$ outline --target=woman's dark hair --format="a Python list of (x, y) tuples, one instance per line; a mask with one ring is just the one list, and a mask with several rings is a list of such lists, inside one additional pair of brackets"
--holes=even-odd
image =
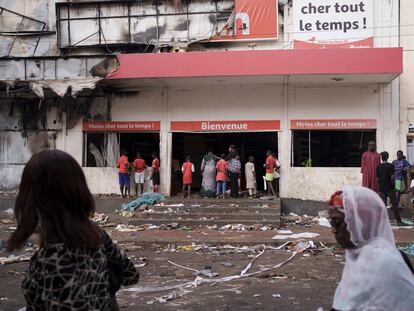
[(101, 236), (98, 228), (90, 219), (95, 210), (94, 200), (88, 188), (84, 174), (81, 168), (74, 158), (65, 152), (57, 150), (46, 150), (32, 156), (24, 169), (14, 211), (17, 222), (17, 228), (8, 241), (6, 250), (11, 251), (22, 247), (30, 236), (37, 230), (39, 231), (41, 245), (48, 243), (64, 243), (66, 247), (74, 250), (84, 247), (97, 250), (101, 241)]

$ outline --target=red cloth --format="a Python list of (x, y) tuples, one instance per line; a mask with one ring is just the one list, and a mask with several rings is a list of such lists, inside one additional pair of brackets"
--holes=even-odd
[(128, 173), (128, 157), (126, 156), (122, 156), (118, 159), (117, 163), (117, 167), (119, 168), (119, 173)]
[(266, 168), (266, 174), (273, 174), (274, 170), (276, 166), (276, 162), (273, 156), (271, 155), (267, 157), (266, 162), (267, 167)]
[(145, 160), (141, 159), (135, 159), (133, 163), (133, 165), (137, 173), (139, 173), (143, 172), (146, 166), (146, 164)]
[(366, 151), (362, 156), (361, 166), (362, 180), (362, 186), (365, 187), (369, 188), (378, 193), (378, 185), (377, 181), (376, 172), (377, 167), (380, 163), (380, 154), (375, 151), (374, 152), (370, 151)]
[(155, 170), (153, 170), (154, 172), (159, 170), (160, 166), (160, 162), (158, 158), (155, 158), (152, 162), (152, 168)]
[(183, 177), (183, 183), (184, 185), (188, 185), (192, 184), (192, 170), (193, 164), (190, 162), (185, 162), (182, 167)]
[(226, 161), (222, 159), (220, 160), (219, 160), (216, 166), (217, 171), (216, 180), (217, 181), (227, 181), (227, 167), (228, 165)]

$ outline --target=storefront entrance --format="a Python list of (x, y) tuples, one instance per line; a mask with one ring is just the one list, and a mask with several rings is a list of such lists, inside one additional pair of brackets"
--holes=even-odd
[[(266, 159), (266, 150), (272, 150), (277, 156), (278, 152), (278, 132), (252, 132), (230, 133), (187, 133), (173, 133), (172, 140), (172, 158), (179, 160), (181, 166), (187, 155), (191, 157), (193, 164), (194, 162), (196, 172), (193, 176), (193, 188), (198, 191), (201, 187), (202, 179), (200, 167), (204, 155), (211, 149), (215, 155), (219, 156), (223, 153), (228, 153), (228, 146), (235, 145), (241, 158), (242, 166), (241, 188), (245, 190), (244, 165), (248, 160), (249, 156), (255, 157), (255, 165), (258, 189), (262, 190), (264, 186), (262, 177), (265, 173), (263, 166)], [(173, 179), (172, 184), (172, 193), (176, 193), (178, 190)]]

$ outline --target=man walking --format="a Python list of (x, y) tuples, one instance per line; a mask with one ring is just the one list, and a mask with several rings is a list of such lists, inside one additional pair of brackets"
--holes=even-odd
[(406, 225), (402, 222), (398, 207), (398, 203), (395, 191), (394, 178), (394, 172), (395, 174), (394, 166), (390, 163), (388, 163), (389, 156), (388, 152), (385, 151), (380, 154), (382, 162), (377, 168), (376, 173), (378, 182), (379, 194), (385, 205), (387, 205), (387, 198), (391, 199), (390, 200), (394, 215), (398, 225)]
[(378, 152), (376, 152), (376, 145), (374, 141), (369, 141), (368, 146), (368, 150), (362, 156), (361, 164), (362, 182), (362, 186), (369, 188), (378, 193), (378, 185), (376, 175), (376, 170), (380, 162), (380, 156)]

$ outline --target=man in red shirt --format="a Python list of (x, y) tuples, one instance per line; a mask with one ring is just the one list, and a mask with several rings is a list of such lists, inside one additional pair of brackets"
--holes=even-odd
[(269, 149), (266, 153), (267, 158), (266, 160), (266, 164), (263, 165), (266, 169), (266, 174), (265, 178), (267, 186), (268, 194), (269, 198), (270, 197), (272, 193), (275, 198), (277, 196), (273, 187), (273, 182), (274, 176), (273, 174), (276, 167), (276, 162), (271, 151)]
[(152, 154), (153, 159), (151, 169), (151, 174), (150, 179), (152, 179), (153, 185), (153, 192), (159, 192), (160, 178), (160, 159), (159, 161), (157, 152), (154, 151)]
[[(137, 196), (143, 193), (144, 191), (145, 174), (145, 170), (147, 166), (145, 160), (143, 159), (142, 158), (140, 153), (139, 152), (136, 154), (136, 158), (133, 163), (133, 167), (135, 168), (135, 186), (136, 194)], [(140, 192), (139, 194), (139, 188), (141, 187)]]
[(126, 195), (130, 195), (130, 190), (129, 169), (129, 164), (127, 155), (127, 151), (123, 149), (122, 151), (121, 149), (121, 155), (117, 162), (117, 168), (119, 168), (119, 179), (120, 189), (122, 197), (125, 197)]

